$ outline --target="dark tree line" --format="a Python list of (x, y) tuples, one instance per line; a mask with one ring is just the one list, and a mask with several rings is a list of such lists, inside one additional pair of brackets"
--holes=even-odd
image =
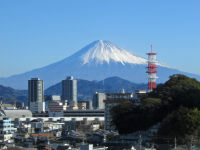
[(141, 105), (137, 106), (133, 103), (129, 102), (122, 103), (111, 110), (113, 118), (113, 123), (121, 134), (131, 133), (140, 130), (146, 130), (157, 123), (161, 123), (158, 134), (165, 136), (170, 136), (180, 138), (184, 138), (192, 134), (199, 135), (200, 119), (200, 83), (196, 80), (183, 75), (178, 74), (170, 77), (170, 78), (165, 84), (161, 84), (152, 92), (148, 94), (148, 96), (141, 101)]

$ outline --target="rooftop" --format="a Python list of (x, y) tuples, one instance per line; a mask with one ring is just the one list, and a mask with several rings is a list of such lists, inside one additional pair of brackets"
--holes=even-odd
[(15, 109), (11, 110), (0, 110), (0, 116), (12, 118), (17, 118), (28, 117), (32, 117), (32, 112), (30, 110), (22, 109)]

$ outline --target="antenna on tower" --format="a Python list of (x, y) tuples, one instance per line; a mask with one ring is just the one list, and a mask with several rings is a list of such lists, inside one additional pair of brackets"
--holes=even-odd
[(152, 50), (152, 44), (151, 47), (151, 52), (146, 54), (148, 55), (148, 64), (147, 69), (148, 69), (146, 73), (148, 73), (148, 91), (151, 92), (155, 87), (156, 89), (156, 81), (157, 77), (156, 74), (158, 73), (156, 69), (158, 68), (156, 64), (157, 63), (156, 58), (157, 53), (153, 53)]

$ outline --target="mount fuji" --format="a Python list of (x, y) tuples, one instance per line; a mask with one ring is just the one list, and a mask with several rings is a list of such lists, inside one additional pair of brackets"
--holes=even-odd
[[(111, 42), (107, 41), (99, 40), (91, 43), (83, 48), (79, 51), (72, 55), (62, 60), (44, 67), (20, 74), (11, 76), (7, 78), (0, 78), (0, 84), (12, 87), (16, 89), (27, 89), (27, 80), (28, 80), (34, 77), (38, 77), (44, 81), (45, 89), (57, 83), (66, 78), (66, 76), (74, 76), (75, 78), (79, 78), (89, 80), (102, 80), (108, 77), (117, 76), (136, 83), (146, 83), (147, 79), (146, 70), (147, 60), (141, 57), (139, 57), (128, 51), (117, 46)], [(168, 80), (169, 76), (173, 74), (183, 74), (200, 80), (200, 76), (193, 74), (182, 72), (176, 69), (171, 68), (161, 64), (162, 63), (158, 63), (158, 78), (159, 76), (158, 82), (162, 83)]]

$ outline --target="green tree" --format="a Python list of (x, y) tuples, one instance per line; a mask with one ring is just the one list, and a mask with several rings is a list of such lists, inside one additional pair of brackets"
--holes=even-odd
[(178, 74), (176, 75), (170, 76), (170, 78), (165, 84), (161, 84), (157, 86), (158, 87), (152, 91), (154, 92), (149, 93), (147, 97), (141, 100), (141, 105), (137, 106), (133, 103), (128, 102), (120, 104), (112, 109), (111, 112), (113, 118), (113, 122), (120, 133), (129, 133), (134, 132), (140, 130), (146, 130), (161, 121), (162, 127), (160, 130), (160, 134), (171, 136), (178, 135), (176, 136), (182, 137), (193, 134), (199, 127), (199, 123), (200, 117), (199, 119), (200, 99), (200, 83), (196, 80), (183, 75)]
[(160, 107), (161, 103), (161, 99), (159, 98), (146, 98), (141, 101), (141, 105), (142, 107), (151, 108)]
[(160, 136), (161, 135), (175, 137), (183, 138), (187, 136), (187, 135), (191, 135), (195, 133), (196, 130), (197, 132), (199, 125), (200, 127), (200, 112), (197, 108), (191, 109), (181, 106), (180, 105), (179, 109), (170, 114), (167, 118), (165, 118), (161, 124), (159, 131)]

